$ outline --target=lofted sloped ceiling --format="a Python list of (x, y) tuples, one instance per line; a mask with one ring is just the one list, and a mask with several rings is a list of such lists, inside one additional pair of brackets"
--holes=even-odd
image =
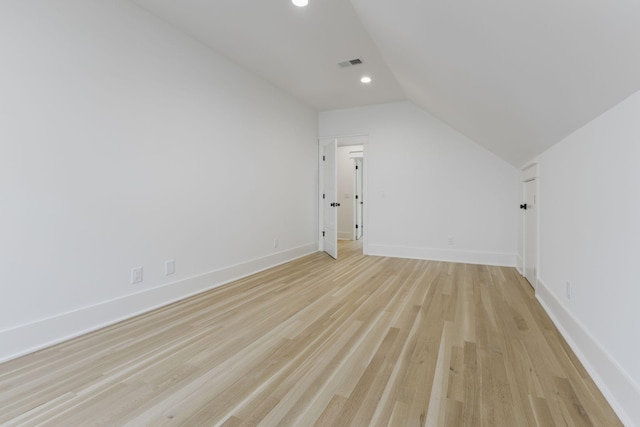
[(354, 7), (404, 91), (407, 97), (456, 129), (513, 164), (519, 166), (640, 89), (640, 2), (633, 0), (539, 0), (533, 1), (487, 0), (481, 1), (453, 0), (352, 0)]
[[(311, 0), (307, 8), (298, 8), (288, 0), (134, 0), (134, 2), (199, 40), (243, 67), (265, 79), (320, 111), (407, 99), (348, 0)], [(346, 68), (339, 67), (338, 63), (361, 57), (364, 64)], [(359, 79), (364, 74), (370, 74), (376, 78), (372, 86), (364, 88)]]
[[(640, 89), (640, 3), (636, 0), (540, 0), (534, 1), (482, 0), (311, 0), (307, 8), (297, 8), (288, 0), (133, 0), (138, 4), (320, 111), (408, 99), (517, 167)], [(336, 63), (356, 57), (362, 57), (366, 64), (344, 69)], [(375, 81), (369, 87), (358, 83), (361, 74), (370, 74)]]

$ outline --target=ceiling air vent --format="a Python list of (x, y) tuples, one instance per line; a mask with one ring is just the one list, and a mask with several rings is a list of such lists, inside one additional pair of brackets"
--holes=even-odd
[(363, 64), (363, 60), (360, 58), (356, 58), (354, 59), (344, 61), (337, 64), (342, 68)]

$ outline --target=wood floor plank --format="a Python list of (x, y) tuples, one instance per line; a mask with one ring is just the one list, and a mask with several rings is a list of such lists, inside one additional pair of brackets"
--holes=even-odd
[(319, 252), (69, 341), (0, 365), (0, 426), (174, 426), (183, 425), (206, 426), (364, 426), (621, 426), (620, 421), (542, 308), (528, 283), (512, 268), (363, 256), (359, 242), (341, 242), (338, 262)]

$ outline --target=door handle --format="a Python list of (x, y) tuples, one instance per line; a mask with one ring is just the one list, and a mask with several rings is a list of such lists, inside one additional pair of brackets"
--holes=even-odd
[(520, 206), (520, 210), (521, 209), (527, 210), (527, 204), (525, 203), (526, 204), (521, 204)]
[(340, 203), (331, 203), (330, 206), (333, 207), (339, 207), (340, 205)]

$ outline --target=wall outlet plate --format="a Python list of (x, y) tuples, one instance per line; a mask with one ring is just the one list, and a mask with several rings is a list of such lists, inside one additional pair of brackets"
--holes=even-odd
[(131, 269), (131, 282), (132, 284), (139, 283), (143, 281), (143, 267), (136, 267)]
[(175, 273), (175, 260), (167, 260), (165, 263), (165, 275), (170, 275)]

